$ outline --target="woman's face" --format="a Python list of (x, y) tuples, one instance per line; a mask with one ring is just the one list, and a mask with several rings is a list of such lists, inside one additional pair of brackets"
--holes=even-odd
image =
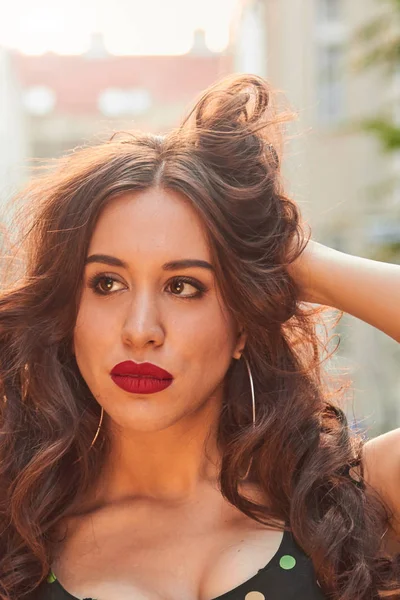
[[(94, 396), (114, 423), (124, 428), (139, 431), (154, 431), (166, 428), (180, 420), (191, 416), (206, 403), (215, 402), (222, 398), (223, 380), (232, 359), (245, 344), (245, 335), (239, 334), (219, 295), (207, 240), (200, 220), (186, 198), (178, 193), (159, 189), (153, 189), (143, 192), (129, 192), (111, 201), (100, 216), (90, 244), (84, 276), (84, 283), (74, 335), (74, 351), (79, 369)], [(138, 363), (150, 362), (173, 374), (173, 382), (166, 389), (150, 394), (132, 393), (120, 388), (109, 375), (116, 364), (131, 360)], [(199, 266), (182, 267), (165, 264), (186, 259), (194, 259), (209, 262), (210, 268)]]

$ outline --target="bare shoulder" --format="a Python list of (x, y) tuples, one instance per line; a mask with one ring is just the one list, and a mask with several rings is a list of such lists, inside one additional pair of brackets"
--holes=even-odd
[(370, 440), (365, 445), (363, 451), (363, 457), (364, 473), (366, 482), (379, 492), (389, 507), (393, 512), (393, 520), (392, 525), (394, 530), (400, 535), (400, 428), (391, 431)]

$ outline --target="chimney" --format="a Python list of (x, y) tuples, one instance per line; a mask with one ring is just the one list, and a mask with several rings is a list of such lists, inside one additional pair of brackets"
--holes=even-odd
[(91, 41), (89, 50), (86, 53), (86, 57), (92, 59), (98, 59), (105, 58), (109, 54), (105, 46), (103, 33), (99, 31), (95, 31), (91, 33)]
[(205, 33), (204, 29), (199, 28), (194, 31), (192, 49), (191, 47), (190, 53), (191, 55), (202, 56), (209, 56), (214, 54), (207, 46), (205, 39)]

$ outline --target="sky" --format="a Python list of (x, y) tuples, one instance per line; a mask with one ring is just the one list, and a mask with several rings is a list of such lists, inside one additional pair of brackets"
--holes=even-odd
[(199, 27), (205, 30), (207, 47), (216, 52), (221, 51), (227, 46), (228, 40), (229, 22), (239, 0), (0, 0), (0, 45), (18, 49), (27, 54), (41, 54), (49, 50), (62, 54), (78, 54), (88, 50), (91, 34), (99, 31), (103, 33), (107, 51), (117, 55), (130, 54), (156, 55), (165, 54), (183, 54), (189, 51), (193, 42), (193, 31)]

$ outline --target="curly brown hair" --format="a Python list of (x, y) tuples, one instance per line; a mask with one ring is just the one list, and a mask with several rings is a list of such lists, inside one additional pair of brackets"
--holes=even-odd
[[(316, 330), (318, 310), (299, 302), (299, 292), (287, 269), (308, 243), (297, 205), (284, 195), (281, 175), (282, 125), (291, 114), (278, 110), (269, 84), (262, 77), (234, 74), (205, 90), (181, 125), (164, 136), (139, 133), (121, 133), (100, 144), (76, 149), (27, 186), (22, 193), (24, 225), (23, 244), (25, 263), (14, 263), (11, 284), (5, 285), (0, 300), (0, 376), (2, 401), (0, 418), (0, 600), (17, 600), (31, 596), (48, 573), (57, 544), (57, 524), (75, 510), (99, 479), (110, 444), (104, 430), (89, 452), (101, 411), (79, 371), (71, 347), (80, 296), (84, 263), (92, 233), (103, 208), (121, 193), (159, 187), (184, 193), (205, 224), (222, 296), (233, 316), (244, 325), (247, 335), (246, 354), (252, 368), (257, 404), (256, 425), (253, 430), (248, 381), (243, 361), (234, 361), (227, 373), (227, 391), (220, 417), (218, 439), (222, 457), (220, 488), (224, 497), (246, 515), (267, 525), (288, 522), (296, 540), (312, 560), (321, 589), (334, 600), (370, 600), (380, 597), (380, 591), (396, 588), (395, 562), (380, 556), (382, 539), (390, 518), (383, 503), (348, 474), (350, 468), (361, 464), (362, 437), (350, 432), (346, 418), (323, 378), (321, 346)], [(253, 457), (248, 479), (258, 485), (270, 501), (268, 507), (250, 501), (239, 492), (240, 475)]]

